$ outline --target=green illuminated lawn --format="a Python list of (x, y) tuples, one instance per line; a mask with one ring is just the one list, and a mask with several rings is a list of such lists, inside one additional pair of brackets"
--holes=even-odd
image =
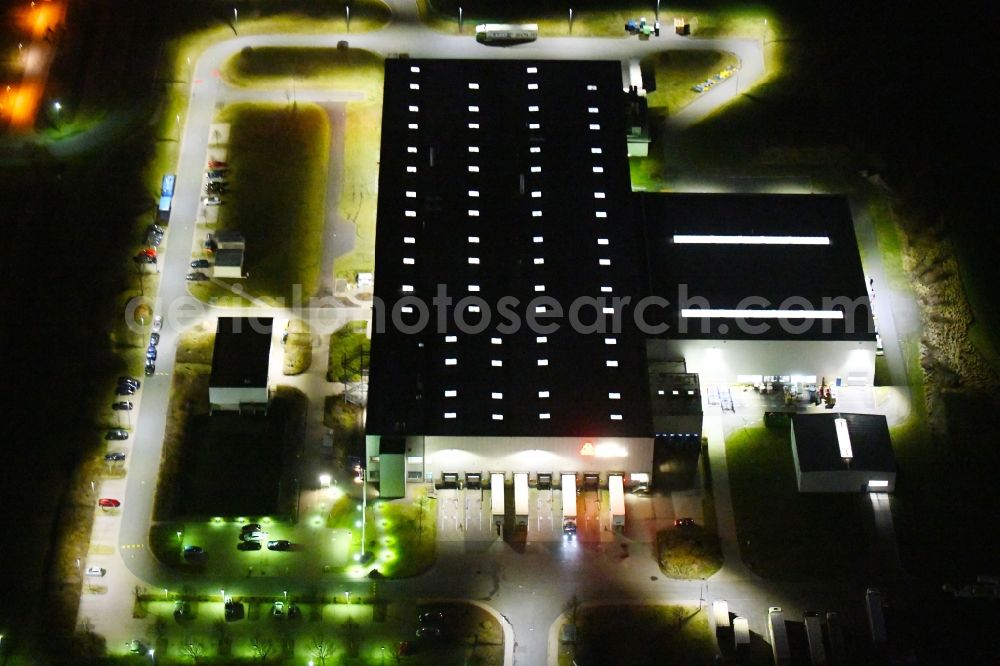
[(331, 335), (329, 350), (329, 363), (327, 373), (327, 381), (345, 382), (360, 381), (363, 364), (367, 364), (371, 341), (367, 338), (366, 331), (367, 324), (364, 320), (349, 323)]
[(693, 86), (717, 74), (730, 66), (739, 66), (739, 59), (729, 52), (677, 50), (660, 52), (643, 59), (642, 64), (643, 72), (651, 71), (655, 74), (651, 82), (644, 77), (644, 85), (647, 90), (647, 99), (650, 109), (664, 110), (666, 114), (674, 113), (696, 99), (700, 95), (692, 90)]
[[(383, 540), (387, 538), (388, 543), (375, 550), (376, 555), (383, 564), (380, 569), (385, 577), (396, 578), (412, 577), (425, 571), (433, 565), (436, 558), (436, 500), (427, 498), (421, 502), (405, 503), (383, 503), (376, 514), (376, 526)], [(390, 559), (383, 559), (378, 555), (383, 552), (390, 552)], [(381, 527), (379, 520), (389, 523), (387, 527)]]
[(865, 576), (875, 563), (869, 545), (874, 546), (872, 511), (866, 495), (799, 493), (797, 489), (788, 428), (766, 428), (758, 426), (741, 428), (727, 436), (726, 452), (737, 531), (743, 559), (760, 576), (782, 580), (826, 579), (832, 580)]
[(362, 49), (351, 48), (343, 49), (311, 47), (262, 47), (244, 49), (227, 60), (220, 71), (224, 79), (234, 85), (280, 87), (291, 86), (293, 79), (296, 85), (304, 87), (320, 86), (343, 90), (360, 91), (369, 96), (381, 96), (383, 73), (383, 59), (378, 54)]
[(330, 130), (325, 112), (315, 104), (299, 104), (295, 108), (279, 105), (237, 104), (224, 109), (218, 121), (231, 123), (229, 155), (231, 189), (221, 208), (219, 229), (242, 231), (247, 241), (245, 268), (247, 292), (263, 299), (291, 299), (294, 285), (301, 285), (301, 294), (312, 295), (317, 285), (325, 215), (325, 202)]
[(344, 160), (344, 179), (339, 211), (342, 218), (355, 226), (354, 250), (335, 258), (334, 269), (337, 277), (355, 281), (358, 272), (373, 272), (374, 265), (376, 209), (378, 188), (378, 167), (381, 133), (381, 94), (376, 101), (348, 104), (345, 133)]

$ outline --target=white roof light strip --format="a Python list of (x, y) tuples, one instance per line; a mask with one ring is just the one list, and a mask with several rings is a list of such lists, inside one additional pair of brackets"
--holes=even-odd
[(739, 235), (696, 235), (674, 234), (673, 242), (679, 244), (737, 244), (760, 245), (830, 245), (830, 239), (826, 236), (761, 236)]
[(756, 319), (844, 319), (843, 311), (836, 310), (832, 311), (816, 310), (772, 310), (748, 308), (740, 310), (736, 309), (681, 309), (681, 316), (685, 318), (733, 318)]
[(847, 425), (846, 419), (838, 418), (834, 420), (841, 458), (848, 460), (853, 459), (853, 452)]

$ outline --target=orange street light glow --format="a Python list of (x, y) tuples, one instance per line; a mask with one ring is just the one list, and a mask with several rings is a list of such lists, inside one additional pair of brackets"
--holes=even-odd
[(10, 100), (9, 108), (5, 103), (5, 110), (8, 110), (11, 126), (15, 128), (31, 128), (34, 124), (36, 114), (41, 97), (42, 89), (39, 84), (23, 84), (12, 89), (11, 93), (7, 93)]

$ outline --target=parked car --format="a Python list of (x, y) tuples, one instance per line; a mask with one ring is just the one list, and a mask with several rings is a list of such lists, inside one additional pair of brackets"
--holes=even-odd
[(216, 160), (212, 159), (214, 160), (209, 160), (207, 164), (210, 169), (219, 169), (228, 167), (228, 162)]
[(126, 457), (126, 451), (115, 451), (105, 454), (104, 459), (107, 462), (117, 462), (124, 461)]
[(200, 557), (204, 555), (204, 551), (202, 547), (194, 545), (184, 547), (183, 554), (185, 558), (196, 558)]
[(140, 387), (141, 383), (138, 379), (128, 376), (119, 376), (118, 381), (119, 385), (126, 384), (133, 385), (137, 389)]
[(107, 432), (104, 439), (109, 440), (120, 441), (127, 440), (129, 436), (128, 432), (122, 429), (114, 429)]
[(217, 180), (207, 183), (205, 188), (206, 194), (223, 194), (228, 188), (228, 182), (224, 180)]
[(283, 601), (274, 601), (272, 608), (272, 616), (276, 618), (283, 618), (285, 615), (285, 605)]
[(210, 278), (207, 274), (197, 271), (193, 271), (195, 272), (188, 273), (186, 277), (187, 281), (206, 281)]
[(147, 359), (144, 368), (145, 375), (149, 376), (155, 373), (155, 369), (156, 367), (153, 361)]
[(176, 620), (181, 620), (190, 617), (190, 606), (188, 602), (179, 599), (175, 604), (173, 613)]
[(119, 500), (112, 498), (100, 498), (98, 501), (98, 505), (103, 508), (118, 508), (121, 504)]
[(133, 403), (129, 401), (120, 401), (112, 404), (112, 409), (116, 411), (131, 411), (133, 408)]
[(206, 170), (206, 177), (210, 179), (217, 179), (224, 178), (228, 169), (228, 168), (223, 167)]
[(416, 630), (416, 638), (427, 638), (434, 639), (440, 637), (441, 632), (439, 627), (427, 625), (429, 626), (422, 626)]
[(148, 245), (155, 247), (158, 247), (162, 241), (162, 234), (156, 234), (151, 232), (147, 234), (146, 240)]
[(243, 541), (259, 541), (267, 536), (266, 532), (256, 530), (241, 533), (239, 538)]
[(254, 531), (259, 531), (262, 529), (260, 524), (256, 523), (247, 523), (242, 526), (241, 531), (244, 533)]
[(651, 495), (651, 491), (648, 486), (643, 485), (639, 485), (632, 489), (632, 494), (636, 496), (647, 497)]
[(418, 615), (418, 620), (420, 624), (432, 624), (437, 625), (444, 621), (444, 613), (437, 611), (428, 611)]
[(153, 264), (157, 263), (156, 257), (147, 255), (143, 251), (134, 256), (133, 261), (138, 264)]
[(152, 332), (160, 332), (162, 325), (162, 316), (156, 314), (153, 319), (152, 326)]
[(237, 549), (241, 551), (257, 551), (262, 549), (262, 544), (258, 541), (242, 541), (237, 545)]
[(160, 338), (160, 334), (155, 332), (150, 334), (150, 339), (149, 344), (152, 346), (158, 345)]
[(674, 519), (674, 525), (678, 527), (687, 527), (694, 526), (696, 522), (692, 519), (694, 518), (686, 517)]
[(146, 355), (146, 359), (154, 361), (157, 359), (157, 351), (156, 347), (151, 345), (147, 348)]
[(289, 604), (287, 615), (288, 619), (297, 619), (301, 617), (301, 611), (298, 606), (293, 604)]
[(157, 254), (156, 248), (149, 247), (141, 252), (145, 255), (152, 258), (156, 258)]
[(273, 541), (268, 541), (267, 546), (268, 550), (277, 551), (286, 551), (291, 549), (291, 545), (290, 541), (286, 540), (271, 540)]
[(135, 654), (145, 654), (147, 651), (145, 644), (141, 641), (137, 639), (134, 639), (126, 643), (130, 653)]
[(132, 385), (125, 384), (119, 385), (116, 389), (116, 395), (121, 396), (130, 396), (135, 394), (136, 390)]
[(95, 566), (87, 567), (85, 574), (89, 577), (102, 577), (106, 575), (107, 570), (103, 568)]
[(210, 196), (206, 196), (202, 198), (202, 202), (208, 206), (216, 206), (221, 204), (221, 198), (215, 194)]
[(190, 268), (209, 268), (212, 264), (206, 259), (198, 259), (190, 262)]

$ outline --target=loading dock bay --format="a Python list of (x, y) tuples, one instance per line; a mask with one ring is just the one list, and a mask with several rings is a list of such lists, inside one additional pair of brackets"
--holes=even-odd
[[(502, 518), (493, 514), (493, 492), (490, 488), (474, 489), (451, 489), (436, 490), (438, 503), (437, 520), (438, 539), (442, 541), (492, 541), (500, 538), (495, 522)], [(563, 496), (560, 488), (540, 489), (532, 487), (527, 489), (528, 516), (526, 524), (528, 542), (561, 541), (565, 539), (563, 532)], [(607, 490), (581, 490), (577, 494), (577, 542), (596, 542), (613, 540)], [(508, 529), (514, 524), (514, 507), (511, 501), (504, 516), (504, 523)], [(497, 493), (498, 501), (504, 501), (514, 494), (513, 485), (507, 485), (504, 493)]]

